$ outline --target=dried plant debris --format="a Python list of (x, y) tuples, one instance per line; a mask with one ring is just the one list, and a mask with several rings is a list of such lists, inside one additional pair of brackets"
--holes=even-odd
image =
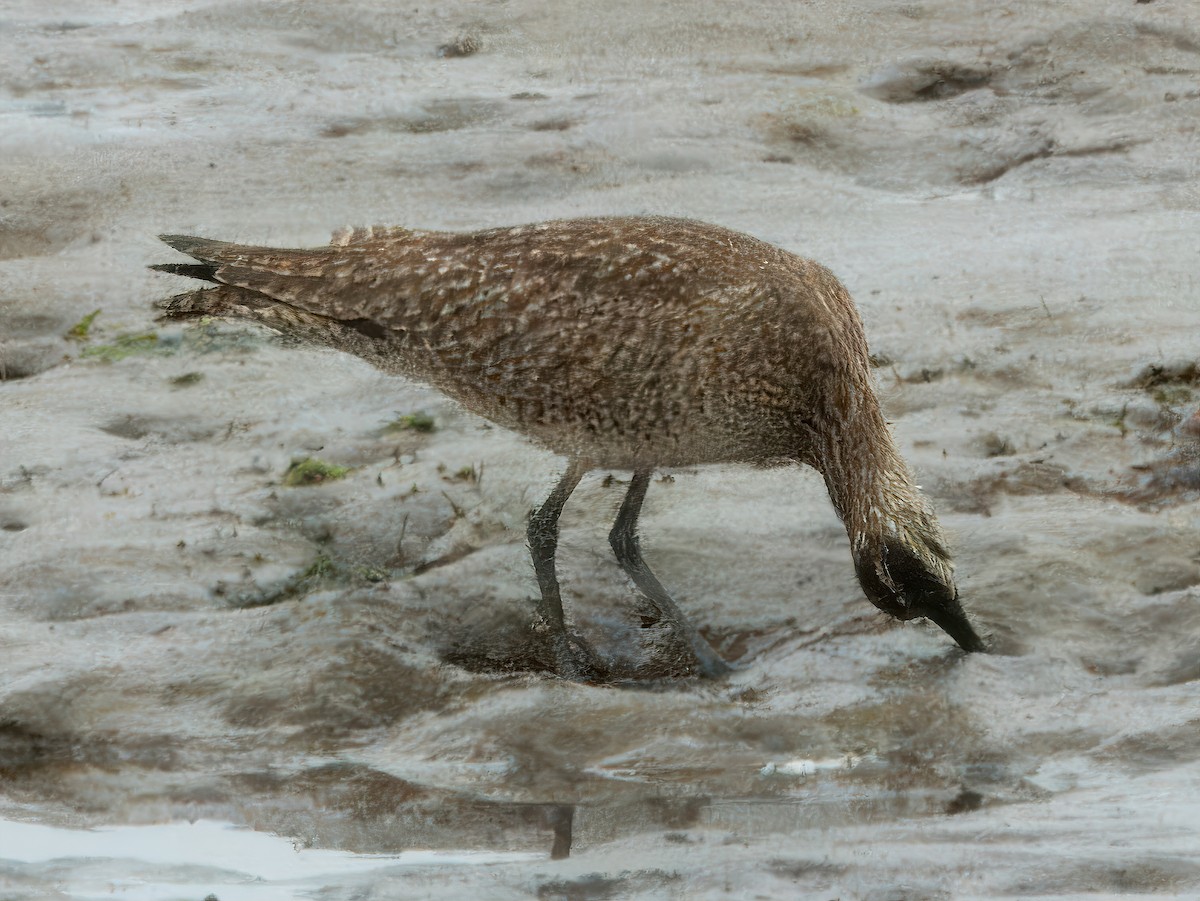
[(1147, 390), (1157, 389), (1165, 386), (1200, 385), (1200, 362), (1193, 360), (1177, 360), (1168, 362), (1147, 364), (1120, 387)]
[(281, 584), (269, 589), (264, 589), (253, 583), (228, 583), (220, 580), (212, 590), (215, 595), (224, 599), (232, 608), (243, 609), (270, 606), (286, 601), (302, 597), (320, 589), (344, 581), (347, 574), (323, 553), (319, 553), (307, 567)]
[(1200, 361), (1184, 359), (1146, 365), (1119, 387), (1144, 391), (1157, 406), (1160, 434), (1153, 436), (1142, 435), (1145, 441), (1167, 445), (1167, 450), (1157, 459), (1132, 467), (1123, 487), (1114, 493), (1118, 498), (1135, 504), (1157, 506), (1178, 504), (1200, 500), (1200, 409), (1187, 409), (1195, 400), (1200, 384)]
[(1011, 456), (1017, 453), (1014, 445), (1010, 439), (995, 432), (988, 432), (979, 438), (979, 446), (984, 455), (990, 458), (1006, 456)]
[(439, 47), (437, 53), (439, 57), (448, 58), (467, 57), (477, 53), (484, 47), (479, 35), (472, 33), (466, 33), (458, 36), (452, 41)]
[(205, 377), (204, 373), (196, 371), (191, 371), (169, 379), (169, 383), (173, 389), (178, 389), (191, 387), (203, 381)]
[[(1100, 493), (1084, 477), (1070, 473), (1062, 466), (1042, 460), (1015, 460), (1012, 464), (987, 475), (955, 485), (944, 485), (939, 490), (939, 495), (955, 512), (972, 513), (991, 516), (993, 503), (999, 495), (1022, 496), (1048, 495), (1064, 491), (1082, 495)], [(999, 454), (990, 456), (1008, 456)]]
[(1200, 408), (1174, 428), (1175, 445), (1158, 460), (1132, 467), (1130, 479), (1133, 484), (1119, 492), (1117, 496), (1124, 500), (1141, 505), (1164, 506), (1200, 501)]
[(946, 99), (968, 91), (988, 86), (992, 78), (991, 66), (986, 63), (958, 63), (946, 60), (915, 60), (903, 64), (890, 66), (874, 74), (861, 89), (864, 94), (886, 102), (898, 104)]

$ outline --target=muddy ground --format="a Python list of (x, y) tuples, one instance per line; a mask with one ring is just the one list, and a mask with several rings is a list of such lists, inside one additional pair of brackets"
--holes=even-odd
[[(399, 856), (396, 868), (259, 881), (282, 897), (568, 899), (1181, 897), (1200, 892), (1200, 417), (1200, 186), (1200, 18), (1188, 2), (964, 2), (543, 3), (231, 2), (50, 3), (0, 5), (0, 821), (69, 828), (217, 821), (282, 835), (302, 847)], [(572, 620), (621, 673), (614, 685), (576, 685), (521, 668), (534, 582), (523, 541), (527, 513), (552, 487), (563, 461), (456, 408), (431, 389), (377, 373), (355, 358), (287, 345), (268, 332), (234, 324), (160, 325), (152, 304), (185, 285), (145, 266), (179, 259), (153, 236), (167, 231), (289, 246), (317, 245), (346, 223), (469, 229), (582, 214), (682, 214), (741, 229), (829, 265), (863, 310), (888, 418), (953, 541), (963, 598), (1000, 653), (964, 657), (931, 625), (889, 623), (862, 599), (843, 532), (814, 472), (730, 467), (659, 473), (641, 521), (647, 559), (738, 672), (717, 684), (687, 677), (609, 555), (606, 536), (629, 473), (591, 473), (565, 510), (560, 564)], [(258, 874), (221, 863), (145, 862), (134, 838), (125, 857), (0, 856), (2, 898), (83, 897), (198, 897)], [(411, 849), (532, 852), (485, 865), (401, 864)], [(342, 478), (292, 485), (288, 468), (307, 457), (348, 469)]]

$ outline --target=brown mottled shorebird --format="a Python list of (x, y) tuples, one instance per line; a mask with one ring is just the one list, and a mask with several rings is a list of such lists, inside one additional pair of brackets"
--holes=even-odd
[(715, 463), (806, 463), (820, 472), (849, 536), (857, 576), (866, 595), (879, 609), (901, 620), (929, 617), (968, 652), (986, 649), (961, 608), (942, 531), (895, 446), (875, 395), (862, 323), (847, 289), (824, 267), (752, 237), (713, 225), (665, 217), (578, 219), (463, 233), (373, 227), (336, 232), (329, 247), (299, 250), (252, 247), (188, 236), (161, 236), (166, 243), (200, 262), (151, 267), (216, 283), (161, 302), (167, 318), (214, 316), (253, 320), (298, 338), (358, 355), (383, 370), (430, 383), (476, 414), (529, 437), (569, 460), (565, 474), (529, 522), (528, 539), (540, 592), (538, 614), (550, 631), (559, 673), (575, 679), (599, 679), (606, 668), (586, 642), (566, 630), (555, 566), (559, 512), (584, 473), (595, 468), (633, 470), (633, 478), (609, 538), (622, 569), (693, 650), (701, 673), (716, 677), (729, 667), (684, 616), (641, 556), (635, 524), (654, 468)]

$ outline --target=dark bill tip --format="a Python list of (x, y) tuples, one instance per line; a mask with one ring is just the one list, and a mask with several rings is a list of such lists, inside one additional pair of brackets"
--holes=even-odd
[(985, 652), (989, 650), (987, 645), (974, 629), (958, 601), (956, 599), (936, 608), (924, 611), (923, 615), (936, 624), (953, 639), (965, 652)]

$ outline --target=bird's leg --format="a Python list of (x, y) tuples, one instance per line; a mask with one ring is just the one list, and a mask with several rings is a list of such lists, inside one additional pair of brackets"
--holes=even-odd
[(700, 670), (705, 676), (718, 677), (731, 671), (731, 667), (725, 662), (687, 619), (652, 572), (642, 557), (636, 532), (637, 521), (651, 476), (652, 470), (636, 470), (609, 537), (612, 548), (621, 567), (647, 599), (656, 607), (661, 615), (689, 645), (696, 657)]
[(541, 596), (536, 605), (540, 621), (548, 629), (558, 671), (565, 677), (582, 681), (593, 681), (603, 677), (605, 668), (590, 646), (579, 637), (570, 635), (566, 628), (559, 585), (555, 568), (555, 557), (559, 532), (558, 520), (566, 501), (587, 469), (580, 461), (573, 460), (544, 504), (531, 515), (527, 533), (528, 541)]

